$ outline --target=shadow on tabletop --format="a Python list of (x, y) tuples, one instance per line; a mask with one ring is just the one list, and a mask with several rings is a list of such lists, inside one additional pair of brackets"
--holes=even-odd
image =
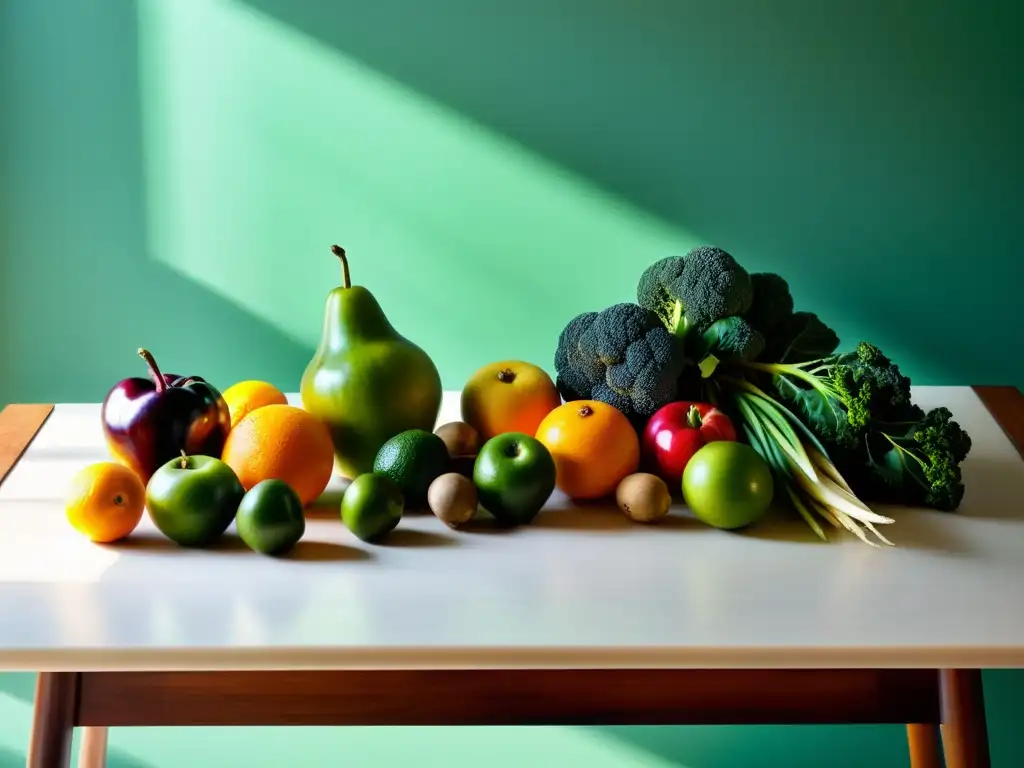
[(336, 543), (304, 539), (300, 541), (292, 551), (280, 558), (297, 562), (306, 562), (311, 563), (368, 560), (374, 558), (373, 554), (365, 549)]
[[(970, 0), (955, 0), (938, 15), (926, 0), (829, 3), (795, 0), (783, 8), (732, 1), (709, 4), (656, 0), (642, 11), (630, 3), (524, 0), (498, 12), (469, 0), (310, 3), (290, 0), (244, 0), (250, 7), (350, 56), (709, 242), (722, 244), (752, 269), (780, 271), (791, 281), (798, 303), (838, 325), (846, 347), (863, 333), (905, 364), (945, 383), (974, 383), (965, 379), (1024, 382), (1024, 360), (1010, 360), (992, 351), (1013, 348), (1024, 316), (1012, 290), (1017, 264), (1009, 254), (1024, 235), (1013, 201), (1024, 196), (1024, 171), (1015, 136), (1024, 108), (1014, 89), (1024, 72), (1014, 31), (1024, 19), (1020, 5), (1005, 4), (978, 15)], [(965, 293), (959, 264), (965, 252), (973, 255), (972, 275), (984, 274), (984, 285)], [(962, 321), (964, 315), (987, 318), (984, 345)], [(957, 313), (931, 308), (931, 296), (957, 295)], [(644, 267), (654, 254), (610, 253)]]
[(460, 543), (457, 536), (438, 532), (427, 531), (416, 529), (404, 528), (400, 525), (384, 538), (377, 546), (400, 548), (422, 548), (456, 546)]

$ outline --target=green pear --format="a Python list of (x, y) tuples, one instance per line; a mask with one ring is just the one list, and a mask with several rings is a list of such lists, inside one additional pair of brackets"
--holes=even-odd
[(300, 389), (303, 408), (329, 425), (335, 448), (335, 462), (339, 472), (350, 480), (372, 470), (377, 451), (391, 437), (410, 429), (433, 430), (440, 410), (442, 395), (442, 384), (437, 368), (425, 351), (398, 332), (388, 319), (378, 301), (366, 287), (351, 284), (348, 261), (343, 249), (336, 245), (331, 250), (341, 261), (343, 283), (331, 291), (327, 298), (321, 336), (316, 352), (303, 374)]

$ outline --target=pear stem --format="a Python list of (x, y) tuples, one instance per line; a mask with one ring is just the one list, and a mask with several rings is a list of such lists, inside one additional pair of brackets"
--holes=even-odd
[(351, 287), (351, 282), (348, 262), (344, 249), (337, 245), (332, 245), (331, 248), (332, 253), (340, 259), (342, 268), (342, 286), (347, 289)]
[(167, 384), (152, 354), (147, 350), (143, 348), (138, 348), (137, 353), (146, 363), (151, 377), (154, 381), (157, 392), (164, 392), (167, 388)]

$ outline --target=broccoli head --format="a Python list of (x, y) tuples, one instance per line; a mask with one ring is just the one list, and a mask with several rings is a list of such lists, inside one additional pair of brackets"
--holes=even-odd
[(636, 304), (620, 303), (599, 312), (583, 313), (570, 320), (560, 335), (555, 355), (556, 385), (565, 401), (592, 399), (612, 405), (636, 423), (650, 417), (658, 409), (676, 398), (680, 377), (687, 362), (679, 340), (669, 333), (656, 314)]
[(753, 298), (753, 289), (750, 275), (728, 252), (714, 246), (702, 246), (692, 250), (684, 256), (665, 258), (649, 266), (641, 276), (637, 289), (638, 304), (656, 314), (667, 329), (675, 335), (684, 338), (692, 331), (701, 335), (716, 321), (732, 316), (744, 314), (750, 308)]

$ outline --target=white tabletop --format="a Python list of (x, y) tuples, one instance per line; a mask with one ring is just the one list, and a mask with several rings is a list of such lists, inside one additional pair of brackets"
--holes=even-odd
[[(613, 507), (577, 509), (557, 492), (533, 525), (508, 532), (452, 532), (431, 516), (406, 516), (389, 546), (360, 543), (344, 528), (334, 510), (313, 516), (295, 559), (270, 559), (233, 545), (217, 551), (183, 550), (161, 538), (146, 518), (126, 544), (94, 545), (76, 534), (65, 521), (61, 497), (71, 476), (86, 463), (107, 459), (101, 440), (98, 405), (59, 404), (27, 452), (0, 488), (0, 669), (177, 669), (459, 667), (1024, 667), (1024, 463), (970, 388), (919, 388), (915, 395), (923, 406), (947, 404), (972, 435), (975, 446), (963, 469), (968, 492), (959, 513), (896, 510), (897, 522), (886, 529), (897, 548), (872, 548), (830, 529), (832, 541), (818, 544), (800, 519), (765, 522), (746, 533), (721, 532), (698, 524), (680, 507), (664, 525), (646, 526), (630, 522)], [(457, 395), (448, 392), (440, 421), (457, 418)], [(336, 501), (342, 487), (335, 481), (324, 498)]]

